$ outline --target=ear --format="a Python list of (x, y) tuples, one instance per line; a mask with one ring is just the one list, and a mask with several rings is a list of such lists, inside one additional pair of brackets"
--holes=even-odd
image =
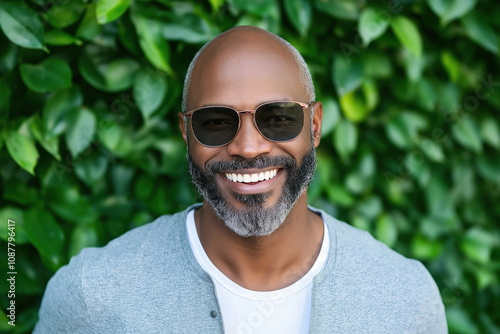
[(186, 123), (186, 118), (183, 112), (179, 112), (178, 115), (179, 123), (179, 127), (181, 131), (182, 135), (186, 145), (187, 147), (187, 142)]
[(321, 127), (323, 118), (323, 114), (322, 103), (320, 102), (316, 102), (313, 104), (314, 112), (312, 128), (314, 141), (314, 147), (318, 147), (319, 144), (321, 139)]

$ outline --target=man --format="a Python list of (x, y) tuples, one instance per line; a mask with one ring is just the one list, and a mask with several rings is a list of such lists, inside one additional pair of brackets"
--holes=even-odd
[(447, 333), (444, 309), (437, 287), (428, 272), (419, 262), (402, 257), (369, 235), (331, 217), (322, 211), (307, 206), (307, 188), (315, 169), (315, 150), (321, 139), (322, 104), (316, 101), (311, 78), (303, 59), (293, 47), (275, 35), (255, 27), (237, 27), (220, 35), (203, 47), (194, 58), (186, 77), (183, 99), (183, 113), (179, 113), (180, 128), (188, 148), (188, 168), (204, 202), (172, 216), (164, 216), (152, 223), (129, 232), (100, 249), (85, 249), (50, 280), (44, 297), (35, 333), (382, 333)]

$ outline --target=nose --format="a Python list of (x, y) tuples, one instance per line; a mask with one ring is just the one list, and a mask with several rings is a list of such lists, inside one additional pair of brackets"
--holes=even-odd
[(263, 137), (254, 124), (253, 119), (253, 115), (249, 114), (241, 115), (241, 123), (240, 128), (236, 136), (231, 143), (228, 144), (227, 148), (229, 155), (240, 156), (247, 159), (254, 158), (262, 154), (269, 153), (272, 148), (272, 143), (264, 137)]

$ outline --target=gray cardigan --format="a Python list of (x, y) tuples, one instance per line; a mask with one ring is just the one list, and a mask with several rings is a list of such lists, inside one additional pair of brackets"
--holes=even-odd
[[(86, 248), (52, 277), (47, 286), (39, 313), (40, 318), (33, 333), (72, 333), (223, 333), (223, 324), (213, 283), (210, 277), (200, 266), (192, 253), (187, 236), (186, 215), (193, 207), (171, 216), (162, 216), (152, 223), (133, 229), (101, 248)], [(321, 214), (329, 229), (331, 246), (325, 268), (313, 279), (312, 312), (310, 333), (448, 333), (443, 305), (436, 285), (429, 273), (420, 262), (403, 257), (372, 237), (367, 233), (337, 220), (320, 210), (309, 208)]]

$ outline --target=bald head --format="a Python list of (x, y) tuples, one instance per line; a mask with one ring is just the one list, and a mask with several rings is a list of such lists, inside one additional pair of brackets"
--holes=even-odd
[[(253, 78), (251, 71), (255, 71), (257, 65), (259, 69), (272, 71), (277, 67), (283, 68), (279, 74), (282, 82), (289, 82), (298, 83), (303, 93), (305, 101), (310, 102), (316, 100), (311, 75), (300, 53), (288, 42), (276, 35), (256, 27), (246, 26), (240, 26), (224, 32), (205, 44), (194, 57), (188, 69), (184, 85), (182, 105), (183, 110), (193, 109), (190, 105), (190, 95), (198, 92), (200, 87), (196, 84), (200, 81), (209, 85), (215, 76), (227, 78), (227, 88), (234, 88), (237, 83), (230, 79), (246, 71), (250, 72), (245, 76)], [(254, 80), (259, 80), (256, 76)]]

